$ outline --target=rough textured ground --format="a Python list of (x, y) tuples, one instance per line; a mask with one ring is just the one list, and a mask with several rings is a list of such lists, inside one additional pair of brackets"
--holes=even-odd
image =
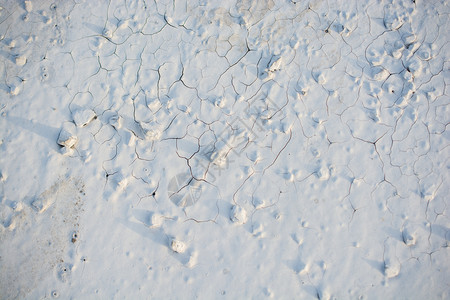
[(449, 216), (449, 94), (449, 1), (150, 1), (0, 1), (0, 298), (127, 299), (214, 299), (445, 299), (450, 297)]

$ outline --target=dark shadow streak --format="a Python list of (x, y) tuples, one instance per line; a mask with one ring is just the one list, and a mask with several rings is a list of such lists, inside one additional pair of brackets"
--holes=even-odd
[(101, 35), (103, 32), (103, 30), (104, 28), (95, 24), (89, 23), (85, 23), (85, 26), (97, 34)]
[(376, 270), (377, 270), (383, 275), (384, 275), (385, 267), (384, 262), (380, 261), (373, 260), (365, 258), (362, 259), (367, 263), (373, 268)]
[(47, 139), (57, 147), (57, 140), (59, 133), (59, 129), (40, 123), (35, 122), (19, 117), (11, 116), (7, 116), (5, 119), (15, 126), (17, 126), (34, 133), (38, 135)]

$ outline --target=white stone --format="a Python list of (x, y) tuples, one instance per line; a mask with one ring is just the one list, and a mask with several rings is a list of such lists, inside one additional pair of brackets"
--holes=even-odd
[(78, 140), (77, 136), (75, 134), (76, 130), (74, 124), (72, 123), (65, 123), (62, 128), (59, 135), (57, 142), (60, 145), (69, 148), (71, 148), (75, 146)]
[(323, 180), (328, 180), (330, 177), (330, 171), (328, 167), (329, 166), (323, 165), (316, 171), (316, 175), (318, 179)]
[(182, 242), (174, 239), (171, 242), (171, 248), (174, 252), (179, 253), (184, 253), (186, 249), (186, 245)]
[(25, 4), (25, 9), (27, 12), (31, 12), (33, 7), (32, 2), (28, 0), (27, 0), (23, 3)]
[(384, 271), (387, 278), (392, 278), (398, 276), (398, 275), (400, 272), (400, 263), (396, 262), (394, 262), (388, 259), (388, 260), (385, 261), (385, 269)]
[(19, 86), (15, 84), (11, 84), (13, 85), (10, 85), (9, 90), (10, 94), (14, 96), (16, 96), (20, 93), (20, 89), (21, 90)]
[(154, 112), (158, 111), (162, 106), (161, 101), (160, 103), (159, 99), (153, 99), (152, 101), (151, 99), (147, 105), (148, 108)]
[(139, 123), (147, 139), (151, 140), (152, 141), (159, 140), (162, 134), (162, 132), (160, 126), (153, 121), (149, 122), (141, 122)]
[(385, 80), (389, 75), (389, 72), (383, 68), (381, 67), (376, 67), (371, 69), (371, 73), (372, 79), (379, 81)]
[(416, 241), (416, 240), (413, 234), (412, 234), (406, 229), (404, 229), (402, 233), (402, 237), (404, 242), (407, 246), (411, 246), (415, 245)]
[(162, 225), (164, 221), (164, 216), (160, 215), (161, 214), (154, 213), (150, 218), (150, 227), (158, 227), (162, 226)]
[(247, 215), (246, 211), (241, 206), (235, 205), (231, 208), (231, 211), (230, 220), (236, 223), (242, 224), (246, 223), (248, 218)]
[(16, 55), (15, 60), (16, 65), (21, 66), (25, 65), (25, 64), (27, 60), (25, 56), (17, 56)]
[(282, 63), (283, 61), (281, 56), (279, 57), (274, 59), (273, 61), (269, 62), (269, 65), (268, 69), (270, 72), (274, 72), (281, 69)]
[(129, 181), (128, 178), (120, 178), (117, 183), (118, 187), (123, 190), (124, 189), (128, 186)]
[(145, 134), (147, 138), (151, 141), (154, 141), (159, 140), (162, 134), (158, 129), (154, 129), (152, 130), (147, 130)]

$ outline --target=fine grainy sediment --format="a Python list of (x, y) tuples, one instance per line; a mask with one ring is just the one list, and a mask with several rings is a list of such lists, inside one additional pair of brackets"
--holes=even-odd
[(448, 87), (449, 76), (449, 11), (446, 1), (377, 0), (357, 1), (275, 1), (271, 0), (189, 1), (107, 0), (91, 1), (1, 1), (0, 16), (0, 299), (90, 298), (247, 299), (449, 299), (449, 183), (449, 105)]

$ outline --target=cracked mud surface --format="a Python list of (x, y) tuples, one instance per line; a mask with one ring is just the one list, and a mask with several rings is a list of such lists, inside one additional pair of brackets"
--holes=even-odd
[(229, 1), (217, 4), (200, 1), (126, 1), (12, 1), (0, 4), (0, 265), (1, 271), (0, 298), (83, 298), (94, 295), (101, 298), (239, 298), (311, 299), (448, 298), (450, 221), (447, 212), (449, 188), (449, 98), (446, 85), (449, 80), (449, 10), (445, 1), (352, 1), (338, 4), (331, 1)]

